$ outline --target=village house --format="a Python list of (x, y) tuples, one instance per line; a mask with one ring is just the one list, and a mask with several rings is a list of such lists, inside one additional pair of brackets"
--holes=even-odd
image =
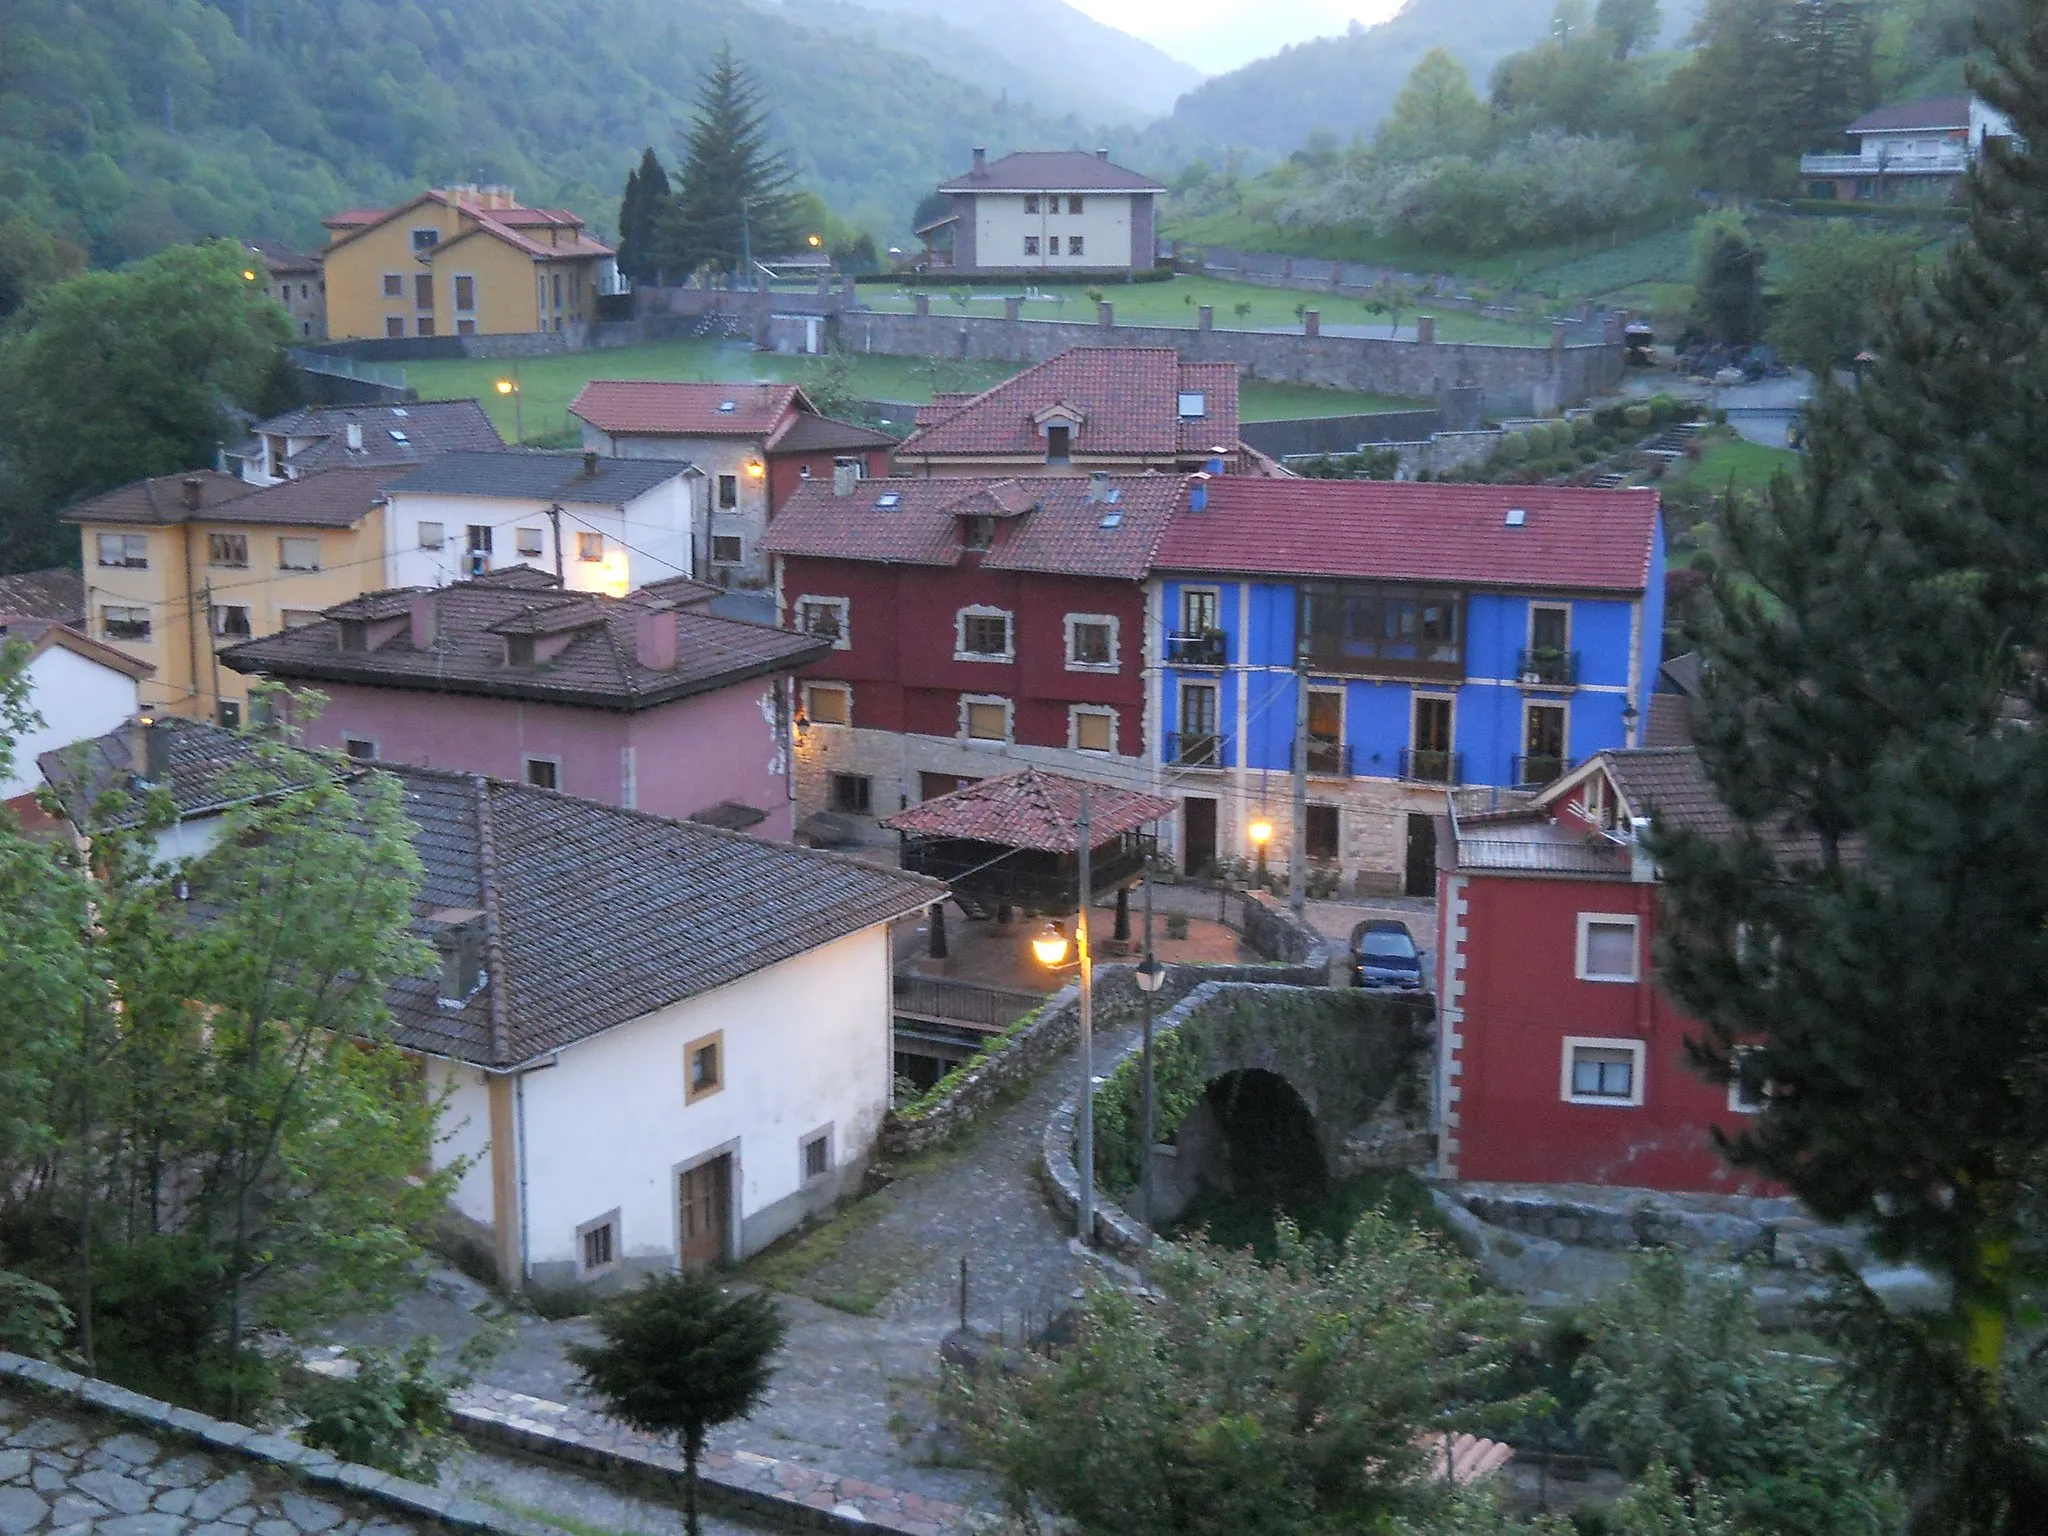
[(391, 338), (555, 332), (581, 327), (596, 317), (596, 297), (618, 287), (613, 249), (587, 234), (583, 219), (567, 210), (524, 208), (507, 187), (460, 185), (426, 191), (393, 208), (344, 211), (323, 220), (331, 239), (320, 255), (327, 284), (327, 326), (332, 339)]
[(854, 839), (881, 842), (877, 819), (972, 781), (1035, 764), (1118, 783), (1136, 780), (1147, 748), (1144, 580), (1181, 482), (1168, 476), (1094, 476), (1084, 478), (847, 480), (800, 487), (769, 531), (766, 548), (776, 557), (777, 607), (787, 628), (830, 640), (831, 652), (803, 669), (797, 748), (799, 823), (821, 810), (837, 813)]
[(830, 651), (828, 642), (712, 615), (702, 606), (715, 590), (682, 580), (617, 599), (560, 589), (541, 572), (517, 568), (474, 582), (378, 592), (331, 607), (315, 622), (222, 654), (224, 667), (327, 695), (326, 707), (303, 727), (308, 745), (336, 748), (358, 758), (465, 770), (665, 816), (706, 820), (784, 840), (792, 835), (790, 742), (792, 673)]
[(1843, 132), (1859, 144), (1854, 152), (1802, 154), (1799, 168), (1811, 197), (1847, 201), (1937, 199), (1956, 196), (1987, 138), (2010, 138), (2013, 129), (2005, 115), (1973, 95), (1964, 94), (1880, 107), (1852, 122)]
[(21, 677), (26, 686), (26, 705), (37, 717), (12, 740), (13, 769), (0, 774), (0, 801), (26, 826), (36, 826), (46, 820), (35, 802), (43, 781), (36, 761), (40, 754), (100, 736), (140, 712), (140, 684), (151, 672), (150, 666), (51, 619), (30, 619), (0, 615), (0, 651), (16, 643), (24, 648)]
[(1655, 491), (1197, 476), (1176, 484), (1177, 506), (1151, 561), (1147, 756), (1182, 804), (1176, 832), (1179, 861), (1190, 872), (1255, 854), (1247, 828), (1257, 819), (1275, 829), (1268, 853), (1284, 864), (1289, 854), (1295, 740), (1304, 735), (1308, 789), (1305, 854), (1361, 894), (1429, 895), (1436, 885), (1432, 823), (1449, 788), (1483, 804), (1548, 784), (1597, 751), (1633, 745), (1657, 675), (1663, 623), (1664, 545)]
[(582, 422), (583, 448), (610, 458), (688, 460), (704, 473), (710, 504), (708, 561), (697, 568), (708, 579), (758, 587), (769, 577), (761, 540), (771, 519), (801, 484), (840, 475), (864, 477), (888, 474), (894, 440), (881, 432), (822, 416), (798, 385), (594, 380), (583, 387), (568, 409)]
[(446, 453), (390, 482), (385, 524), (388, 586), (434, 586), (520, 565), (551, 573), (568, 589), (621, 596), (635, 587), (695, 574), (704, 567), (706, 517), (703, 473), (686, 461), (614, 459), (598, 453), (504, 451)]
[(224, 647), (314, 620), (323, 608), (385, 584), (385, 490), (400, 471), (387, 468), (339, 468), (261, 488), (215, 470), (143, 479), (74, 505), (61, 516), (80, 531), (90, 634), (152, 669), (142, 688), (146, 708), (238, 725), (244, 719), (246, 692), (241, 675), (221, 667), (215, 653)]
[(256, 266), (245, 271), (245, 276), (262, 283), (269, 294), (285, 309), (291, 321), (293, 335), (300, 340), (326, 340), (326, 307), (324, 274), (320, 259), (273, 240), (253, 239), (246, 246), (256, 259)]
[(917, 411), (914, 431), (895, 451), (898, 473), (928, 475), (1074, 475), (1100, 471), (1125, 474), (1149, 470), (1272, 473), (1271, 463), (1239, 442), (1238, 372), (1232, 363), (1185, 363), (1172, 348), (1075, 347), (977, 394), (941, 394)]
[(1602, 751), (1518, 810), (1472, 815), (1450, 810), (1441, 872), (1436, 964), (1438, 1006), (1438, 1174), (1448, 1179), (1629, 1186), (1678, 1191), (1758, 1193), (1764, 1185), (1726, 1162), (1713, 1141), (1714, 1130), (1734, 1134), (1762, 1105), (1739, 1084), (1704, 1081), (1685, 1061), (1684, 1040), (1703, 1031), (1653, 983), (1652, 957), (1659, 919), (1658, 870), (1639, 839), (1646, 821), (1719, 837), (1735, 830), (1692, 748)]
[(983, 147), (974, 147), (970, 172), (938, 187), (952, 199), (950, 214), (916, 231), (927, 243), (927, 263), (948, 265), (955, 271), (1077, 277), (1150, 271), (1156, 263), (1156, 204), (1164, 186), (1108, 160), (1108, 151), (1019, 151), (990, 162)]
[(402, 405), (306, 406), (254, 424), (249, 437), (225, 453), (222, 468), (253, 485), (267, 485), (337, 467), (415, 467), (452, 451), (492, 451), (506, 446), (496, 429), (475, 399), (408, 402)]
[[(615, 1285), (635, 1275), (740, 1260), (859, 1186), (892, 1091), (892, 923), (944, 897), (942, 883), (872, 865), (462, 772), (394, 766), (425, 871), (412, 927), (438, 951), (438, 973), (394, 986), (387, 997), (396, 1044), (423, 1061), (422, 1092), (447, 1096), (437, 1162), (471, 1159), (452, 1202), (489, 1248), (506, 1283)], [(158, 840), (164, 858), (204, 851), (233, 792), (222, 781), (255, 752), (256, 736), (167, 719), (118, 731), (50, 767), (69, 805), (91, 801), (95, 789), (141, 777), (168, 788), (182, 818)]]

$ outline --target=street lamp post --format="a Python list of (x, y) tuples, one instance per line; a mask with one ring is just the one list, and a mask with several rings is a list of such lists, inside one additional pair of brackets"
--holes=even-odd
[[(1092, 963), (1088, 937), (1088, 912), (1092, 871), (1091, 826), (1089, 798), (1085, 786), (1080, 793), (1077, 823), (1079, 837), (1077, 914), (1074, 929), (1079, 991), (1079, 1051), (1082, 1086), (1077, 1105), (1077, 1224), (1079, 1239), (1085, 1244), (1092, 1244), (1094, 1223), (1093, 1176), (1093, 1121)], [(1038, 959), (1051, 968), (1065, 961), (1067, 941), (1052, 922), (1032, 942)]]
[(1151, 1242), (1155, 1218), (1153, 1184), (1153, 1149), (1156, 1137), (1155, 1122), (1153, 1032), (1153, 997), (1165, 981), (1166, 969), (1152, 953), (1152, 893), (1148, 870), (1144, 884), (1144, 958), (1134, 974), (1142, 999), (1142, 1082), (1140, 1191), (1142, 1219), (1147, 1245)]
[(1247, 833), (1256, 850), (1256, 870), (1255, 883), (1258, 888), (1265, 889), (1268, 879), (1267, 848), (1274, 831), (1272, 820), (1262, 815), (1249, 822)]
[(510, 396), (515, 406), (515, 446), (523, 446), (523, 405), (518, 362), (511, 363), (511, 374), (507, 377), (501, 377), (495, 381), (496, 391), (502, 396)]

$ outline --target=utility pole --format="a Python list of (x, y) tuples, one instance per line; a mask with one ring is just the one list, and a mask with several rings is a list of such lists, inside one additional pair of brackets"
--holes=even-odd
[(1078, 858), (1079, 904), (1075, 929), (1079, 967), (1079, 991), (1081, 1091), (1078, 1101), (1077, 1165), (1077, 1219), (1080, 1241), (1085, 1245), (1092, 1244), (1094, 1208), (1093, 1174), (1094, 1170), (1092, 998), (1092, 962), (1089, 943), (1089, 910), (1092, 867), (1090, 798), (1085, 785), (1080, 792), (1078, 815), (1079, 845)]
[(1292, 841), (1290, 849), (1288, 906), (1297, 916), (1304, 911), (1306, 896), (1306, 848), (1308, 737), (1308, 677), (1306, 649), (1298, 647), (1295, 672), (1297, 710), (1293, 749), (1293, 778)]
[(1142, 1096), (1140, 1154), (1141, 1215), (1148, 1247), (1151, 1243), (1154, 1223), (1153, 1173), (1155, 1130), (1153, 1008), (1153, 993), (1158, 983), (1153, 952), (1153, 897), (1148, 867), (1144, 881), (1144, 956), (1138, 981), (1142, 1002)]
[(563, 509), (558, 501), (549, 507), (547, 513), (552, 525), (555, 573), (558, 585), (565, 588), (565, 572), (561, 522)]

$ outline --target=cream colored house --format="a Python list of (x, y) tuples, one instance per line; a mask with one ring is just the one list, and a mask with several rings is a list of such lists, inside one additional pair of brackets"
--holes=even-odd
[[(1107, 151), (1016, 152), (989, 163), (984, 148), (974, 148), (972, 171), (939, 187), (951, 197), (952, 264), (955, 269), (1068, 277), (1150, 270), (1156, 263), (1156, 202), (1164, 186), (1107, 160)], [(943, 220), (920, 233), (935, 233), (949, 222)]]

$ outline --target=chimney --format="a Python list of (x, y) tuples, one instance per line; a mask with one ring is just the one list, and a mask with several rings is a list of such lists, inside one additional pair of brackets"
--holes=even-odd
[(1110, 498), (1110, 477), (1107, 471), (1095, 470), (1090, 472), (1087, 499), (1090, 504), (1105, 504)]
[(363, 437), (361, 425), (357, 423), (349, 423), (346, 427), (346, 448), (352, 452), (361, 452), (363, 448)]
[(485, 979), (482, 964), (483, 940), (483, 913), (474, 909), (443, 909), (429, 918), (436, 926), (433, 942), (440, 957), (439, 1001), (444, 1007), (459, 1008), (479, 989)]
[(860, 478), (859, 466), (851, 462), (835, 463), (833, 478), (833, 493), (835, 497), (846, 498), (851, 496)]
[(1109, 153), (1109, 151), (1106, 147), (1102, 147), (1095, 150), (1096, 158), (1100, 161), (1107, 161)]
[(639, 613), (636, 626), (636, 659), (642, 668), (659, 671), (673, 670), (678, 661), (677, 617), (670, 608), (661, 609)]
[(1205, 511), (1208, 504), (1208, 483), (1210, 476), (1205, 473), (1198, 473), (1191, 477), (1189, 492), (1189, 508), (1191, 512), (1199, 513)]
[(187, 511), (200, 511), (203, 501), (204, 482), (198, 475), (184, 477), (181, 488), (182, 502)]
[(583, 455), (583, 476), (587, 479), (595, 479), (599, 472), (599, 454), (594, 450), (586, 450)]
[(170, 726), (145, 713), (136, 717), (129, 727), (129, 760), (132, 773), (148, 784), (165, 784), (169, 782), (172, 733)]
[(434, 647), (438, 637), (438, 595), (430, 592), (417, 595), (410, 602), (410, 644), (416, 651), (425, 651)]
[(972, 174), (979, 176), (985, 173), (986, 167), (986, 146), (974, 146), (972, 152)]

